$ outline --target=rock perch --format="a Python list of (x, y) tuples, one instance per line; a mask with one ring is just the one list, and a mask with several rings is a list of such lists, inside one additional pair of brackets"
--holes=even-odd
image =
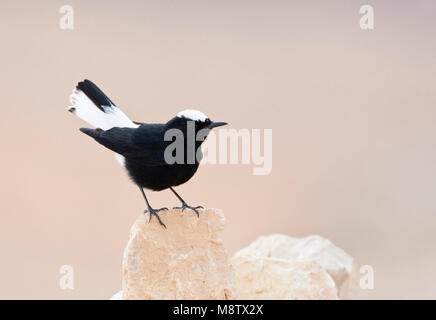
[(294, 238), (279, 234), (272, 235), (258, 238), (247, 247), (237, 252), (231, 260), (235, 274), (235, 291), (239, 299), (330, 299), (347, 298), (356, 287), (355, 278), (357, 267), (353, 258), (340, 248), (327, 239), (314, 235), (303, 238)]
[(233, 299), (233, 277), (228, 255), (222, 241), (222, 233), (225, 222), (224, 216), (220, 210), (214, 209), (200, 210), (200, 218), (193, 212), (187, 209), (183, 212), (179, 210), (161, 211), (160, 216), (165, 222), (167, 229), (162, 228), (154, 218), (149, 224), (147, 216), (140, 216), (133, 225), (130, 232), (130, 238), (124, 252), (123, 263), (123, 276), (122, 289), (123, 299)]

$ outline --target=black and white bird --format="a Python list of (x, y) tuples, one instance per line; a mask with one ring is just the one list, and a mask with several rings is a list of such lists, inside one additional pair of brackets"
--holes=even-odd
[(173, 188), (187, 182), (197, 171), (201, 157), (201, 145), (204, 139), (199, 141), (195, 140), (195, 151), (199, 156), (193, 161), (187, 161), (187, 151), (184, 155), (184, 161), (180, 163), (168, 164), (165, 158), (165, 150), (172, 141), (165, 141), (164, 136), (169, 129), (178, 129), (183, 133), (185, 149), (187, 148), (188, 122), (194, 123), (195, 134), (203, 129), (208, 133), (212, 128), (228, 124), (224, 122), (213, 122), (202, 112), (194, 110), (185, 110), (164, 124), (148, 124), (131, 121), (93, 82), (86, 80), (78, 83), (70, 97), (71, 105), (68, 110), (95, 128), (96, 129), (82, 128), (80, 130), (107, 148), (115, 152), (117, 160), (125, 167), (132, 181), (137, 184), (145, 200), (147, 208), (143, 213), (149, 213), (149, 220), (154, 215), (162, 226), (166, 227), (157, 213), (168, 208), (153, 209), (150, 204), (144, 192), (143, 188), (155, 191), (161, 191), (169, 188), (182, 203), (181, 207), (173, 207), (183, 210), (187, 208), (191, 209), (199, 215), (198, 209), (202, 206), (189, 206), (178, 194)]

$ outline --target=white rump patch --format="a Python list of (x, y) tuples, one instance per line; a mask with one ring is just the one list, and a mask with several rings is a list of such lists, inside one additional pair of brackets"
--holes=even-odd
[(115, 154), (115, 158), (121, 166), (125, 167), (125, 157), (117, 153)]
[(177, 116), (181, 118), (182, 117), (186, 118), (187, 119), (195, 121), (199, 121), (204, 122), (208, 118), (205, 114), (200, 111), (196, 110), (189, 109), (179, 112)]

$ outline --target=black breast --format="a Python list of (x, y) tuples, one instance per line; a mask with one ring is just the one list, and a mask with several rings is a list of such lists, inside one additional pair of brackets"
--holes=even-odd
[(170, 187), (177, 186), (186, 182), (194, 175), (197, 170), (199, 165), (198, 163), (192, 164), (177, 164), (161, 166), (148, 166), (134, 160), (126, 159), (125, 165), (130, 177), (136, 184), (147, 189), (158, 191), (166, 189)]
[(195, 141), (195, 150), (198, 157), (193, 164), (189, 164), (186, 150), (188, 150), (186, 138), (184, 141), (184, 162), (179, 164), (168, 164), (165, 160), (164, 154), (166, 149), (173, 141), (165, 141), (164, 136), (169, 128), (177, 128), (183, 132), (185, 137), (187, 136), (186, 131), (186, 121), (177, 117), (166, 125), (146, 124), (142, 125), (136, 130), (131, 139), (132, 150), (123, 154), (126, 160), (125, 163), (126, 168), (132, 180), (141, 187), (157, 191), (182, 184), (186, 182), (194, 175), (197, 170), (202, 157), (201, 150), (201, 141)]

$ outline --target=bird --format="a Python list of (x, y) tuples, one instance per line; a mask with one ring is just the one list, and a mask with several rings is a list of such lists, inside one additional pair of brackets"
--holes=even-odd
[[(145, 201), (146, 207), (144, 214), (149, 212), (149, 223), (154, 215), (162, 227), (167, 228), (157, 212), (169, 209), (167, 208), (154, 209), (147, 198), (144, 189), (155, 191), (170, 189), (182, 204), (174, 209), (191, 209), (199, 216), (199, 210), (203, 206), (191, 206), (173, 189), (190, 180), (196, 172), (202, 157), (201, 146), (210, 131), (214, 128), (226, 125), (228, 123), (211, 121), (203, 112), (191, 109), (181, 111), (166, 123), (145, 123), (133, 121), (99, 88), (92, 81), (85, 79), (77, 84), (70, 96), (70, 102), (69, 111), (89, 124), (92, 128), (80, 128), (80, 131), (115, 153), (115, 157), (126, 170), (132, 182), (138, 186)], [(196, 136), (203, 129), (203, 139), (195, 140), (195, 154), (194, 161), (188, 161), (188, 152), (184, 152), (182, 161), (171, 162), (166, 160), (165, 153), (169, 145), (174, 142), (174, 139), (166, 139), (165, 134), (173, 129), (182, 133), (184, 150), (188, 149), (189, 123)]]

